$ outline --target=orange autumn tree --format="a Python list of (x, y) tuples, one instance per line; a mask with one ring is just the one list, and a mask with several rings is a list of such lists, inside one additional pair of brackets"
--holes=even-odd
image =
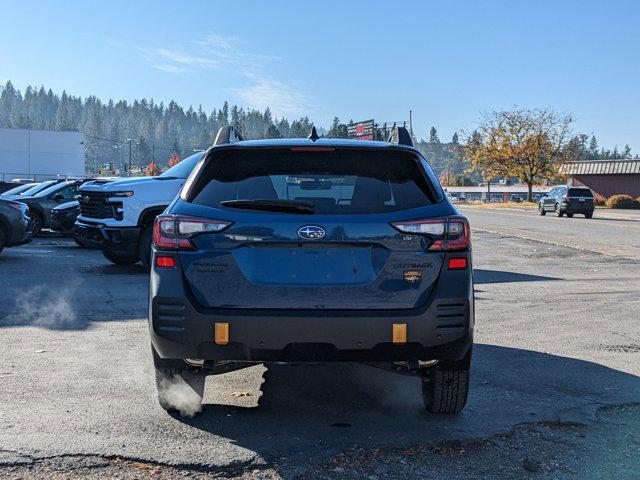
[(170, 168), (174, 166), (180, 162), (181, 160), (180, 156), (175, 152), (173, 152), (169, 160), (168, 167)]
[(148, 176), (156, 176), (160, 173), (159, 169), (157, 165), (154, 161), (151, 161), (145, 170), (145, 174)]
[(532, 202), (532, 188), (535, 182), (555, 177), (562, 162), (568, 160), (568, 147), (570, 139), (570, 127), (573, 121), (570, 116), (558, 114), (549, 109), (526, 109), (516, 107), (508, 111), (494, 111), (485, 114), (476, 133), (465, 146), (465, 152), (471, 163), (471, 170), (481, 174), (483, 178), (488, 179), (499, 177), (516, 177), (528, 187), (527, 201)]

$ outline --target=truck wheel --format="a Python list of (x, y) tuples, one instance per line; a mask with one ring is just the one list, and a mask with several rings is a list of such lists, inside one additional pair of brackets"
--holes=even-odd
[(566, 215), (568, 218), (572, 218), (574, 214), (572, 213), (568, 213), (567, 211)]
[(543, 216), (546, 215), (546, 211), (544, 209), (543, 205), (539, 203), (538, 208), (539, 215)]
[(116, 252), (103, 250), (102, 252), (104, 257), (112, 263), (123, 266), (132, 265), (138, 262), (139, 258), (137, 254)]
[(0, 254), (4, 248), (5, 244), (5, 237), (4, 233), (1, 228), (0, 231)]
[(197, 413), (201, 411), (206, 375), (195, 367), (190, 367), (181, 360), (173, 360), (161, 359), (153, 347), (152, 347), (157, 393), (159, 404), (165, 411), (177, 411), (183, 416), (193, 417)]
[(35, 212), (30, 212), (29, 215), (31, 218), (31, 224), (32, 236), (34, 237), (38, 235), (41, 231), (43, 225), (43, 221), (42, 217), (39, 213)]
[(585, 218), (590, 219), (593, 217), (593, 212), (589, 213), (587, 213), (585, 214)]
[(87, 245), (83, 242), (77, 238), (74, 238), (75, 243), (81, 248), (87, 248)]
[(149, 226), (145, 228), (140, 237), (139, 244), (139, 257), (142, 264), (146, 271), (150, 271), (151, 255), (151, 248), (152, 234), (153, 226)]

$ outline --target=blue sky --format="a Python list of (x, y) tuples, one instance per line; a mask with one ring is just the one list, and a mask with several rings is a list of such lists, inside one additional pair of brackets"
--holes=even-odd
[(186, 1), (32, 2), (2, 1), (0, 39), (0, 83), (10, 79), (19, 88), (42, 84), (58, 92), (118, 99), (153, 98), (159, 102), (174, 99), (184, 106), (201, 104), (208, 111), (225, 101), (262, 109), (269, 104), (276, 115), (292, 117), (308, 114), (317, 124), (328, 125), (335, 114), (344, 120), (374, 118), (379, 121), (407, 120), (409, 108), (414, 111), (414, 128), (419, 136), (426, 136), (429, 125), (437, 126), (441, 139), (449, 139), (456, 129), (472, 129), (483, 111), (517, 106), (548, 107), (576, 116), (576, 130), (597, 134), (601, 144), (611, 148), (629, 143), (637, 154), (640, 150), (640, 1), (414, 1), (396, 2), (356, 1), (294, 2), (245, 0), (241, 2)]

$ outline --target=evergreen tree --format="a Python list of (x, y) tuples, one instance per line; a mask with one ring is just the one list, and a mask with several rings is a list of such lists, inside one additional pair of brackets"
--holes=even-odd
[(614, 149), (611, 156), (612, 159), (617, 159), (621, 158), (619, 153), (617, 145), (614, 148)]
[(596, 138), (594, 134), (592, 134), (589, 145), (589, 153), (588, 158), (591, 160), (597, 160), (599, 157), (598, 147), (598, 143)]
[(276, 126), (272, 124), (271, 124), (265, 133), (265, 138), (269, 139), (273, 139), (282, 138), (282, 136), (280, 132)]
[(429, 138), (428, 142), (431, 144), (439, 144), (440, 142), (436, 129), (433, 125), (430, 129), (429, 134)]
[(174, 137), (173, 145), (172, 148), (172, 152), (178, 155), (179, 156), (181, 156), (181, 151), (178, 139), (177, 137)]
[[(293, 137), (308, 137), (313, 123), (305, 116), (291, 122), (285, 117), (275, 118), (269, 108), (262, 111), (231, 106), (226, 102), (218, 108), (214, 108), (207, 114), (202, 106), (183, 108), (174, 101), (155, 103), (153, 99), (102, 101), (95, 96), (82, 98), (71, 95), (64, 91), (59, 95), (43, 86), (26, 88), (23, 95), (10, 81), (0, 87), (0, 128), (34, 128), (85, 132), (85, 147), (88, 170), (92, 174), (100, 164), (115, 163), (117, 169), (128, 163), (129, 139), (132, 139), (132, 159), (137, 166), (147, 165), (154, 157), (158, 168), (166, 168), (173, 152), (186, 156), (194, 149), (206, 149), (211, 145), (219, 128), (231, 124), (240, 128), (245, 139)], [(436, 129), (432, 126), (426, 139), (415, 143), (439, 176), (445, 171), (450, 182), (468, 170), (468, 161), (461, 149), (459, 133), (455, 133), (449, 143), (441, 143)], [(583, 159), (608, 159), (614, 154), (620, 158), (631, 158), (632, 151), (627, 145), (621, 153), (617, 148), (613, 153), (599, 146), (596, 137), (576, 136), (576, 148), (584, 152)], [(347, 126), (335, 117), (325, 135), (334, 138), (345, 138)], [(155, 147), (155, 156), (150, 146)]]
[(348, 132), (347, 125), (340, 122), (338, 117), (334, 117), (332, 124), (327, 136), (330, 138), (348, 138)]
[(139, 136), (139, 137), (135, 146), (134, 157), (136, 165), (141, 166), (153, 161), (152, 156), (152, 150), (149, 145), (147, 139), (143, 136)]

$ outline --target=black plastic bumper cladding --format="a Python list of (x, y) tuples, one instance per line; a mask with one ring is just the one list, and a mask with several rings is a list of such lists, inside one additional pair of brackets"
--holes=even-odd
[[(474, 305), (471, 266), (462, 270), (448, 270), (446, 265), (450, 256), (470, 258), (470, 252), (448, 254), (440, 276), (429, 298), (421, 308), (390, 310), (342, 310), (212, 309), (199, 307), (186, 288), (181, 269), (153, 267), (151, 274), (149, 316), (151, 340), (161, 358), (251, 361), (361, 361), (442, 359), (447, 360), (458, 360), (464, 357), (472, 342), (474, 323)], [(214, 341), (214, 325), (217, 321), (229, 324), (229, 344), (217, 345)], [(407, 323), (407, 342), (403, 344), (392, 344), (392, 327), (393, 323)]]
[(89, 246), (91, 246), (106, 250), (122, 252), (137, 252), (138, 248), (141, 229), (137, 227), (122, 227), (118, 228), (105, 226), (100, 224), (92, 224), (80, 222), (76, 222), (74, 229), (74, 236)]

